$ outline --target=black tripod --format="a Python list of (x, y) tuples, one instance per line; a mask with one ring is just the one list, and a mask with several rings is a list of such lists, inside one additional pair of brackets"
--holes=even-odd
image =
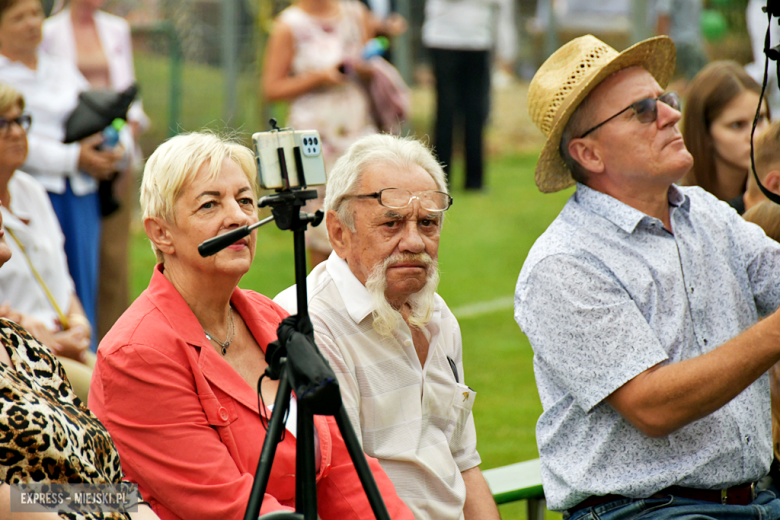
[(277, 445), (285, 428), (284, 418), (288, 412), (291, 388), (295, 391), (298, 402), (296, 454), (296, 512), (272, 512), (261, 518), (268, 520), (317, 520), (317, 502), (313, 415), (334, 415), (336, 421), (372, 509), (377, 520), (391, 520), (341, 400), (336, 376), (316, 346), (308, 313), (306, 279), (306, 262), (304, 232), (310, 222), (314, 227), (322, 221), (322, 211), (313, 215), (300, 211), (306, 201), (318, 197), (315, 190), (288, 189), (260, 199), (259, 207), (271, 207), (272, 216), (252, 225), (242, 227), (204, 242), (198, 248), (201, 256), (210, 256), (247, 235), (254, 229), (274, 220), (279, 228), (293, 231), (296, 287), (297, 291), (297, 315), (286, 318), (278, 328), (279, 339), (268, 346), (266, 356), (268, 365), (265, 376), (280, 381), (274, 406), (244, 518), (250, 520), (257, 520), (268, 482)]

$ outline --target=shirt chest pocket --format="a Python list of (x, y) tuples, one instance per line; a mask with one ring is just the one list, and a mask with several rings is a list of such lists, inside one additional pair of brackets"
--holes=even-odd
[(453, 395), (451, 406), (450, 424), (448, 430), (448, 437), (451, 442), (459, 440), (463, 432), (469, 421), (476, 396), (476, 392), (464, 384), (456, 383), (456, 388)]
[(208, 423), (218, 434), (223, 444), (225, 445), (239, 469), (243, 471), (247, 470), (247, 463), (243, 460), (235, 439), (234, 430), (236, 426), (235, 422), (238, 420), (238, 414), (234, 400), (232, 398), (225, 396), (218, 398), (212, 395), (199, 395), (200, 400)]
[(450, 442), (460, 437), (469, 420), (477, 393), (465, 385), (453, 381), (446, 384), (431, 385), (427, 388), (428, 394), (426, 401), (427, 413), (432, 421), (440, 422), (439, 428), (443, 431)]

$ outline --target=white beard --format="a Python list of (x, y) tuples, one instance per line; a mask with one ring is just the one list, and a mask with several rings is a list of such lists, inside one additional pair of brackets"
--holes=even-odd
[(407, 301), (411, 308), (408, 320), (408, 326), (420, 329), (431, 320), (434, 308), (434, 297), (439, 281), (438, 264), (426, 253), (415, 254), (405, 253), (389, 257), (382, 263), (375, 266), (365, 284), (374, 305), (373, 315), (373, 328), (381, 337), (391, 337), (393, 333), (404, 320), (400, 312), (391, 306), (384, 295), (387, 288), (387, 270), (391, 265), (402, 262), (422, 261), (427, 265), (426, 281), (425, 286), (418, 292), (409, 297)]

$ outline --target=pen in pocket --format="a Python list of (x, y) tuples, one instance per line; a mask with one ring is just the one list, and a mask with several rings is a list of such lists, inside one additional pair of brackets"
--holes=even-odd
[(460, 383), (456, 365), (452, 358), (448, 356), (447, 355), (447, 360), (449, 364), (455, 378), (456, 383)]

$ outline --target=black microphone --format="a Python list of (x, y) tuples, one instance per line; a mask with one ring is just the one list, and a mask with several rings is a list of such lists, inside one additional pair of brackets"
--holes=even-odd
[(198, 252), (203, 257), (207, 257), (213, 255), (248, 235), (254, 230), (274, 220), (274, 216), (272, 215), (258, 222), (248, 226), (246, 225), (221, 235), (212, 238), (205, 241), (198, 246)]
[(213, 255), (251, 233), (249, 226), (245, 225), (229, 232), (212, 238), (205, 241), (198, 246), (198, 251), (202, 257), (207, 257)]

